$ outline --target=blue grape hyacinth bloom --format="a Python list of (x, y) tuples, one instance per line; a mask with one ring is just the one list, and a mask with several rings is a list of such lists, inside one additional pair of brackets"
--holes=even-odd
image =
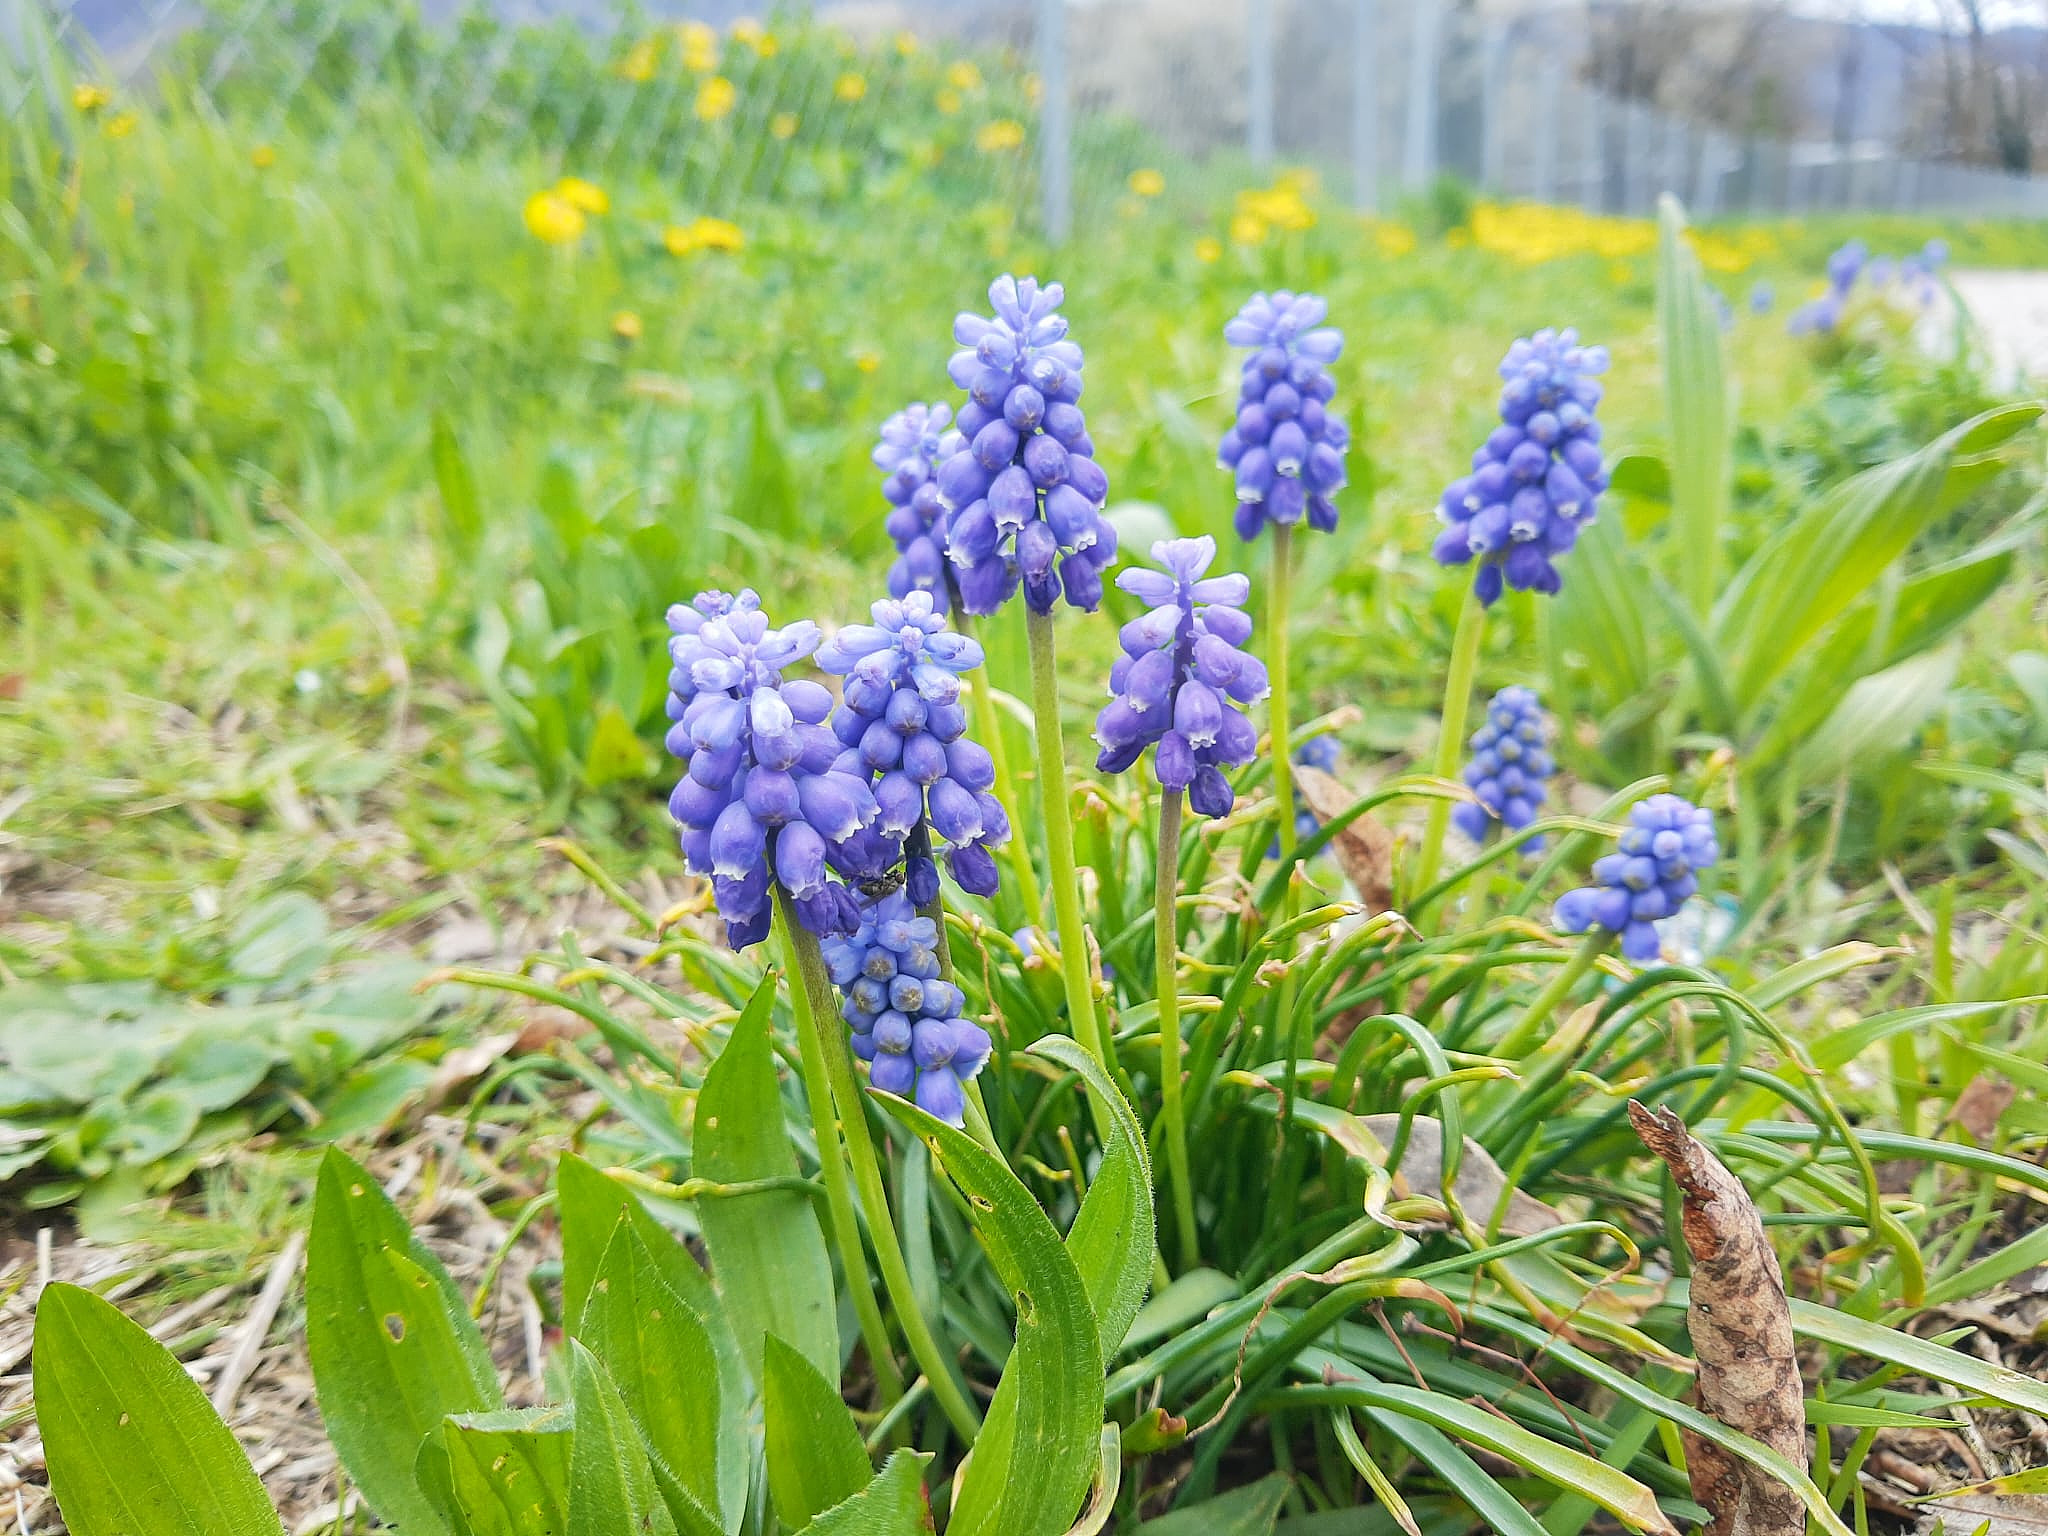
[(668, 800), (689, 869), (709, 880), (732, 947), (742, 949), (767, 937), (772, 909), (770, 875), (789, 893), (802, 924), (819, 935), (848, 930), (860, 921), (856, 899), (827, 871), (853, 872), (860, 834), (878, 815), (878, 805), (864, 777), (846, 769), (841, 745), (825, 724), (834, 704), (829, 690), (811, 680), (785, 678), (782, 670), (812, 654), (821, 642), (817, 627), (807, 620), (772, 630), (751, 590), (734, 595), (711, 592), (669, 610), (671, 663), (667, 749), (688, 765)]
[(1078, 403), (1082, 390), (1083, 355), (1057, 310), (1064, 296), (1062, 285), (1004, 275), (990, 285), (993, 318), (962, 312), (953, 326), (960, 349), (948, 362), (949, 377), (970, 395), (954, 420), (964, 445), (939, 464), (935, 484), (947, 514), (945, 543), (961, 605), (969, 614), (992, 614), (1021, 586), (1033, 612), (1048, 614), (1063, 596), (1071, 606), (1092, 612), (1101, 601), (1103, 572), (1115, 559), (1118, 536), (1101, 514), (1108, 488)]
[(1618, 839), (1618, 851), (1596, 861), (1591, 869), (1596, 884), (1567, 892), (1556, 904), (1557, 927), (1568, 934), (1597, 929), (1621, 935), (1623, 955), (1637, 963), (1657, 959), (1660, 949), (1655, 923), (1674, 914), (1697, 891), (1697, 871), (1714, 865), (1720, 854), (1711, 813), (1678, 796), (1660, 793), (1632, 807), (1629, 826)]
[(935, 921), (919, 915), (904, 892), (891, 892), (862, 906), (860, 925), (848, 936), (823, 942), (820, 950), (832, 980), (840, 989), (854, 1053), (868, 1064), (872, 1086), (913, 1100), (927, 1112), (957, 1127), (964, 1122), (965, 1084), (979, 1073), (992, 1051), (987, 1031), (963, 1016), (965, 997), (958, 987), (941, 978)]
[(917, 834), (928, 829), (946, 843), (948, 866), (963, 889), (983, 897), (995, 894), (998, 872), (990, 848), (1007, 841), (1011, 829), (1005, 809), (991, 792), (995, 774), (990, 754), (966, 735), (966, 713), (960, 702), (961, 674), (981, 665), (984, 655), (978, 643), (947, 628), (932, 593), (920, 590), (872, 604), (872, 624), (844, 626), (819, 647), (816, 660), (823, 670), (843, 677), (842, 701), (830, 720), (834, 735), (863, 772), (874, 776), (873, 793), (879, 811), (871, 833), (906, 845), (906, 879), (913, 902), (921, 906), (938, 896), (937, 876), (927, 839)]
[[(1314, 768), (1322, 772), (1334, 774), (1339, 764), (1342, 746), (1336, 736), (1321, 734), (1303, 741), (1294, 751), (1294, 760), (1297, 765)], [(1319, 831), (1323, 825), (1297, 787), (1293, 795), (1296, 843), (1301, 843)], [(1268, 847), (1266, 857), (1277, 859), (1281, 854), (1281, 845), (1277, 835)]]
[(1123, 626), (1119, 637), (1124, 654), (1111, 666), (1111, 702), (1099, 713), (1095, 735), (1100, 747), (1098, 772), (1122, 773), (1153, 747), (1155, 774), (1165, 790), (1189, 792), (1189, 804), (1200, 814), (1219, 818), (1231, 810), (1235, 796), (1221, 769), (1250, 761), (1257, 749), (1257, 731), (1238, 706), (1255, 702), (1269, 692), (1265, 664), (1242, 649), (1253, 627), (1243, 608), (1251, 589), (1243, 574), (1205, 575), (1217, 554), (1214, 538), (1204, 537), (1156, 542), (1151, 554), (1162, 570), (1133, 567), (1118, 576), (1118, 586), (1149, 605), (1148, 612)]
[(951, 584), (945, 554), (945, 511), (935, 479), (939, 466), (966, 446), (966, 440), (952, 424), (952, 410), (944, 403), (913, 403), (888, 418), (870, 458), (883, 475), (882, 493), (892, 508), (885, 526), (899, 553), (888, 574), (888, 591), (899, 600), (915, 590), (930, 592), (937, 612), (946, 613), (950, 608)]
[[(1461, 775), (1477, 801), (1459, 803), (1452, 811), (1453, 822), (1474, 842), (1481, 842), (1496, 823), (1511, 831), (1519, 831), (1534, 822), (1546, 796), (1546, 784), (1555, 767), (1549, 750), (1551, 721), (1534, 690), (1517, 685), (1501, 689), (1489, 704), (1486, 719), (1470, 738), (1472, 756)], [(1540, 852), (1545, 840), (1537, 836), (1521, 844), (1523, 853)]]
[(1499, 369), (1504, 382), (1499, 405), (1500, 423), (1473, 457), (1472, 472), (1447, 486), (1438, 509), (1445, 526), (1434, 545), (1434, 557), (1445, 566), (1477, 562), (1473, 589), (1483, 604), (1492, 605), (1505, 587), (1554, 594), (1563, 584), (1553, 561), (1573, 547), (1581, 530), (1595, 519), (1597, 497), (1607, 484), (1596, 412), (1602, 393), (1597, 377), (1609, 364), (1605, 347), (1580, 345), (1575, 329), (1544, 329), (1512, 343)]
[(1344, 458), (1350, 438), (1344, 422), (1327, 408), (1336, 391), (1326, 367), (1340, 356), (1345, 341), (1340, 330), (1322, 325), (1328, 304), (1319, 296), (1282, 291), (1255, 294), (1224, 329), (1228, 342), (1251, 350), (1242, 369), (1237, 417), (1219, 443), (1219, 466), (1234, 471), (1238, 504), (1234, 525), (1241, 539), (1252, 540), (1268, 522), (1290, 527), (1305, 518), (1317, 531), (1333, 532), (1339, 519), (1333, 496), (1346, 482)]

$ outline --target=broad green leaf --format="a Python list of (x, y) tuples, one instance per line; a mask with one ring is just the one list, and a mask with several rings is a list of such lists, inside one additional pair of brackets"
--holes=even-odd
[(565, 1526), (569, 1492), (573, 1416), (568, 1406), (555, 1406), (450, 1417), (424, 1449), (438, 1448), (456, 1528), (468, 1536), (558, 1536)]
[(1959, 650), (1950, 648), (1916, 657), (1856, 681), (1832, 713), (1804, 743), (1797, 757), (1797, 770), (1812, 780), (1853, 771), (1856, 767), (1907, 750), (1947, 699), (1960, 663)]
[[(720, 1488), (720, 1448), (745, 1439), (739, 1403), (723, 1400), (713, 1342), (706, 1324), (664, 1278), (659, 1261), (635, 1232), (630, 1215), (622, 1213), (595, 1277), (575, 1335), (600, 1360), (645, 1442), (655, 1475), (681, 1526), (688, 1530), (694, 1507), (730, 1532), (738, 1530), (745, 1497), (744, 1480), (727, 1493)], [(674, 1497), (679, 1486), (687, 1498)]]
[(1271, 1536), (1291, 1482), (1285, 1473), (1274, 1472), (1254, 1483), (1201, 1502), (1172, 1511), (1156, 1519), (1143, 1522), (1136, 1528), (1142, 1536)]
[(1659, 201), (1658, 329), (1662, 352), (1666, 420), (1671, 444), (1670, 487), (1675, 533), (1686, 553), (1681, 581), (1691, 613), (1704, 621), (1711, 608), (1719, 580), (1719, 544), (1729, 502), (1730, 438), (1727, 387), (1722, 364), (1720, 318), (1697, 256), (1685, 238), (1685, 214), (1677, 199), (1667, 193)]
[(874, 1474), (860, 1431), (836, 1386), (816, 1369), (801, 1351), (771, 1333), (765, 1337), (763, 1387), (767, 1477), (777, 1516), (792, 1528), (802, 1528), (821, 1512), (862, 1492)]
[(329, 1148), (321, 1165), (308, 1251), (306, 1341), (321, 1413), (342, 1463), (373, 1509), (391, 1523), (426, 1531), (440, 1530), (441, 1522), (421, 1495), (413, 1472), (421, 1444), (449, 1414), (484, 1412), (504, 1407), (502, 1394), (487, 1347), (453, 1283), (369, 1174), (339, 1149)]
[(592, 727), (589, 745), (582, 767), (583, 781), (588, 788), (598, 790), (615, 783), (639, 781), (649, 775), (651, 759), (647, 747), (618, 703), (607, 699), (600, 708)]
[(110, 1303), (79, 1287), (59, 1283), (45, 1288), (36, 1310), (33, 1356), (33, 1393), (51, 1484), (68, 1529), (76, 1536), (282, 1536), (281, 1524), (237, 1440), (175, 1357)]
[(1065, 1242), (1093, 1305), (1104, 1360), (1116, 1355), (1145, 1299), (1156, 1240), (1152, 1176), (1143, 1125), (1132, 1108), (1097, 1061), (1072, 1038), (1049, 1034), (1030, 1047), (1030, 1051), (1077, 1073), (1085, 1083), (1105, 1150)]
[(804, 1529), (816, 1536), (929, 1536), (933, 1523), (923, 1484), (923, 1469), (927, 1456), (900, 1449), (892, 1454), (883, 1468), (862, 1491), (821, 1514)]
[[(678, 1536), (678, 1527), (659, 1489), (642, 1440), (632, 1425), (624, 1399), (600, 1362), (579, 1340), (569, 1343), (575, 1429), (572, 1439), (566, 1536)], [(716, 1530), (716, 1521), (706, 1512), (703, 1521)]]
[(929, 1143), (934, 1155), (968, 1202), (976, 1231), (1017, 1309), (1017, 1336), (998, 1391), (956, 1495), (949, 1532), (959, 1536), (1056, 1536), (1071, 1525), (1089, 1485), (1103, 1406), (1103, 1366), (1087, 1286), (1056, 1229), (1008, 1167), (971, 1138), (900, 1099), (878, 1094), (893, 1115)]
[[(743, 1196), (704, 1200), (696, 1207), (718, 1292), (723, 1297), (744, 1358), (756, 1381), (760, 1381), (762, 1340), (770, 1332), (800, 1351), (821, 1375), (836, 1380), (840, 1359), (832, 1265), (814, 1202), (798, 1190), (776, 1189)], [(777, 979), (772, 971), (759, 985), (706, 1074), (695, 1112), (694, 1173), (702, 1178), (730, 1184), (797, 1175), (799, 1170), (787, 1130), (771, 1035)]]
[(483, 525), (473, 474), (451, 424), (443, 413), (435, 412), (431, 432), (432, 469), (447, 525), (457, 548), (472, 552), (481, 540)]

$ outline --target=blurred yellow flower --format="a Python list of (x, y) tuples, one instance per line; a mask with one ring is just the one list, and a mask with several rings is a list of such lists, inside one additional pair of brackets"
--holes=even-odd
[(708, 25), (699, 21), (690, 21), (677, 26), (676, 31), (684, 67), (695, 73), (709, 73), (718, 67), (719, 43), (717, 32)]
[(560, 179), (554, 189), (557, 195), (584, 213), (601, 215), (609, 212), (610, 206), (608, 196), (601, 188), (586, 180), (571, 175)]
[(579, 240), (588, 226), (585, 211), (556, 191), (551, 189), (537, 192), (528, 199), (523, 210), (524, 221), (530, 233), (542, 242), (553, 245), (566, 245)]
[(697, 219), (687, 225), (670, 225), (663, 232), (663, 244), (670, 254), (680, 257), (703, 251), (737, 252), (744, 248), (744, 235), (737, 225), (723, 219), (706, 216)]
[(1022, 84), (1028, 101), (1033, 107), (1042, 104), (1044, 93), (1044, 82), (1037, 73), (1028, 73), (1023, 78)]
[(908, 58), (914, 56), (920, 49), (919, 39), (914, 33), (906, 30), (898, 33), (894, 40), (895, 49), (900, 56)]
[(961, 59), (950, 65), (946, 72), (946, 79), (953, 88), (963, 93), (979, 89), (983, 83), (983, 77), (976, 64), (972, 60)]
[(1466, 249), (1473, 243), (1473, 232), (1468, 228), (1461, 226), (1449, 230), (1445, 237), (1445, 245), (1452, 249)]
[(271, 145), (264, 143), (254, 147), (250, 157), (252, 165), (259, 170), (271, 168), (276, 162), (276, 152)]
[(1403, 223), (1374, 221), (1371, 226), (1372, 237), (1381, 255), (1391, 258), (1397, 258), (1411, 253), (1416, 249), (1417, 239), (1413, 230)]
[(1481, 248), (1524, 264), (1532, 265), (1579, 255), (1597, 255), (1613, 261), (1646, 254), (1656, 247), (1656, 227), (1651, 221), (1589, 214), (1579, 209), (1531, 203), (1505, 204), (1482, 202), (1474, 207), (1469, 238)]
[(1194, 246), (1194, 253), (1197, 259), (1204, 263), (1213, 263), (1221, 258), (1223, 250), (1222, 242), (1213, 236), (1204, 236), (1197, 239)]
[(130, 135), (137, 125), (138, 119), (133, 111), (123, 111), (106, 120), (104, 131), (107, 137), (114, 139), (121, 139)]
[(867, 94), (867, 82), (865, 76), (857, 72), (848, 71), (839, 75), (835, 81), (833, 89), (835, 97), (842, 102), (858, 102)]
[(721, 75), (712, 75), (701, 83), (695, 99), (694, 114), (701, 121), (709, 123), (721, 120), (732, 111), (737, 99), (737, 89), (729, 79)]
[(1000, 153), (1016, 149), (1025, 142), (1025, 129), (1021, 123), (1013, 119), (1003, 118), (983, 124), (976, 132), (974, 138), (975, 147), (983, 153)]
[(611, 327), (614, 335), (621, 340), (629, 343), (639, 340), (643, 333), (643, 322), (638, 313), (631, 310), (620, 310), (612, 317)]
[(1734, 274), (1747, 270), (1755, 261), (1778, 253), (1778, 241), (1768, 229), (1759, 225), (1751, 225), (1730, 233), (1709, 232), (1688, 228), (1686, 235), (1705, 270), (1722, 274)]
[(935, 105), (942, 114), (949, 115), (956, 114), (962, 107), (962, 98), (958, 91), (950, 87), (939, 89), (935, 98)]
[(1624, 261), (1614, 261), (1609, 264), (1608, 271), (1609, 281), (1619, 286), (1631, 283), (1635, 275), (1633, 265)]
[(769, 127), (771, 136), (778, 140), (787, 140), (795, 136), (800, 125), (800, 119), (796, 113), (785, 111), (775, 114), (771, 119)]
[(764, 58), (774, 56), (779, 46), (776, 37), (767, 31), (758, 20), (751, 18), (741, 18), (732, 23), (728, 33), (732, 40), (749, 48), (758, 56)]
[[(1305, 200), (1305, 193), (1315, 187), (1314, 178), (1303, 173), (1287, 173), (1277, 178), (1270, 188), (1242, 190), (1236, 197), (1232, 239), (1241, 244), (1258, 244), (1269, 230), (1302, 231), (1314, 227), (1318, 217)], [(1237, 233), (1238, 221), (1246, 221), (1246, 228), (1256, 225), (1260, 232), (1256, 237), (1245, 239)]]
[(871, 349), (861, 349), (854, 354), (855, 366), (861, 373), (871, 375), (878, 371), (882, 362), (881, 354)]
[(658, 43), (653, 39), (642, 39), (632, 45), (616, 67), (617, 73), (626, 80), (636, 83), (644, 83), (653, 79), (658, 65), (659, 57)]
[(1155, 198), (1164, 193), (1165, 181), (1162, 172), (1152, 168), (1141, 168), (1132, 172), (1128, 180), (1129, 189), (1138, 196), (1146, 198)]
[(1261, 244), (1265, 239), (1269, 230), (1266, 222), (1255, 214), (1247, 212), (1238, 212), (1232, 217), (1229, 227), (1229, 234), (1232, 242), (1239, 245), (1252, 246)]
[(92, 113), (109, 104), (112, 98), (112, 92), (105, 86), (89, 82), (79, 82), (72, 88), (72, 102), (75, 109), (83, 113)]

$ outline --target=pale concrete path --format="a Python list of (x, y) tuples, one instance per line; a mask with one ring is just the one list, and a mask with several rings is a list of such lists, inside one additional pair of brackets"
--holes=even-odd
[[(1975, 344), (1983, 350), (1985, 366), (1991, 382), (2001, 388), (2048, 385), (2048, 271), (1955, 269), (1946, 278), (1972, 319)], [(1953, 345), (1956, 316), (1945, 292), (1937, 300), (1918, 329), (1922, 344), (1931, 353), (1944, 356)]]

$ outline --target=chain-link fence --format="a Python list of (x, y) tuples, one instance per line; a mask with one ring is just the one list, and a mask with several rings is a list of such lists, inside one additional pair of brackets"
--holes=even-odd
[[(0, 0), (0, 101), (15, 118), (84, 80), (113, 79), (127, 90), (239, 123), (258, 140), (289, 131), (332, 142), (368, 120), (414, 130), (437, 152), (459, 156), (482, 145), (594, 167), (641, 162), (700, 198), (807, 194), (789, 175), (797, 144), (824, 145), (851, 161), (878, 145), (959, 181), (962, 193), (1034, 210), (1055, 235), (1163, 169), (1205, 191), (1255, 187), (1277, 165), (1307, 167), (1369, 209), (1453, 176), (1492, 197), (1575, 204), (1593, 212), (1645, 214), (1668, 189), (1703, 217), (1843, 208), (2048, 215), (2048, 180), (1903, 158), (1883, 146), (1736, 138), (1587, 87), (1585, 12), (1549, 6), (1509, 11), (1444, 0), (829, 0), (750, 23), (739, 0), (649, 5), (625, 16), (589, 0), (504, 0), (460, 10), (352, 0)], [(956, 138), (972, 155), (926, 155), (916, 136)]]

